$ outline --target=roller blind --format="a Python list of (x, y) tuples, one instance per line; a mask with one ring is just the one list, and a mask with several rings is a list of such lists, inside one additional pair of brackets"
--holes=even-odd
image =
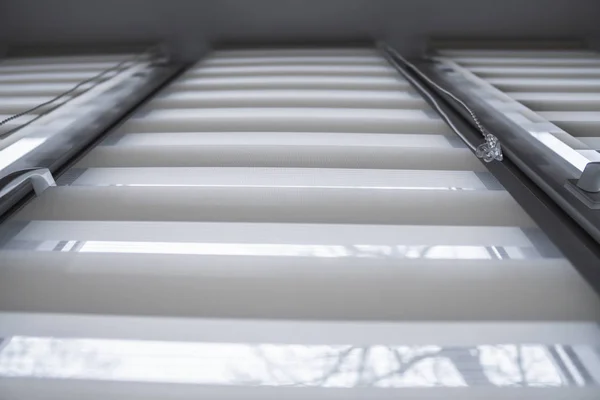
[(129, 118), (48, 189), (1, 226), (0, 333), (7, 338), (0, 353), (0, 386), (13, 397), (51, 393), (63, 396), (164, 398), (344, 398), (496, 398), (593, 399), (597, 394), (600, 305), (596, 295), (526, 213), (404, 79), (372, 48), (332, 49), (230, 50), (214, 52), (191, 68)]

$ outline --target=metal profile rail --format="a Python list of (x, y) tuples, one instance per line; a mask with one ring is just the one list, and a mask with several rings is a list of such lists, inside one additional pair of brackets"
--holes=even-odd
[[(8, 178), (16, 172), (46, 167), (50, 173), (56, 172), (72, 157), (104, 133), (106, 129), (154, 90), (180, 70), (183, 66), (168, 63), (157, 47), (150, 47), (143, 51), (113, 54), (75, 55), (61, 55), (49, 57), (11, 57), (0, 60), (0, 171), (0, 177)], [(21, 184), (10, 186), (10, 193), (5, 193), (0, 200), (0, 215), (5, 216), (9, 210), (30, 193), (32, 187)]]
[[(516, 127), (479, 99), (472, 96), (456, 77), (447, 78), (447, 69), (433, 63), (421, 60), (412, 62), (426, 77), (439, 86), (450, 91), (461, 99), (471, 110), (475, 112), (486, 130), (497, 136), (501, 142), (503, 151), (509, 157), (500, 162), (486, 163), (486, 166), (560, 249), (594, 289), (600, 294), (600, 247), (591, 233), (597, 229), (598, 212), (585, 206), (581, 202), (569, 197), (573, 193), (566, 188), (569, 175), (559, 178), (562, 170), (557, 167), (549, 152), (542, 152), (537, 145), (531, 143), (531, 138), (522, 135)], [(422, 85), (428, 90), (430, 97), (425, 99), (435, 109), (444, 113), (453, 125), (460, 130), (465, 140), (471, 144), (470, 148), (475, 153), (474, 146), (482, 142), (483, 137), (474, 124), (471, 115), (467, 110), (434, 86), (422, 81)], [(562, 200), (573, 208), (570, 213), (561, 206), (560, 196), (566, 196)], [(393, 57), (393, 53), (388, 53), (388, 57)]]
[[(466, 85), (484, 101), (538, 140), (541, 145), (553, 152), (553, 156), (579, 176), (571, 188), (578, 197), (591, 208), (600, 208), (600, 176), (596, 163), (600, 162), (600, 155), (596, 150), (599, 146), (594, 132), (599, 126), (598, 112), (600, 108), (597, 95), (588, 92), (597, 86), (597, 78), (600, 74), (599, 62), (600, 55), (589, 51), (571, 49), (560, 51), (545, 50), (535, 51), (486, 51), (483, 58), (473, 57), (482, 54), (479, 50), (439, 50), (432, 58), (448, 69), (460, 74)], [(503, 61), (506, 55), (512, 55), (512, 63), (505, 65)], [(581, 65), (582, 60), (591, 62)], [(534, 60), (540, 65), (533, 65)]]
[[(600, 241), (600, 210), (594, 209), (593, 193), (585, 193), (575, 185), (591, 160), (584, 157), (598, 157), (597, 152), (584, 152), (585, 156), (560, 140), (548, 131), (549, 125), (541, 126), (539, 122), (534, 135), (528, 130), (532, 124), (524, 125), (525, 118), (518, 120), (501, 108), (495, 98), (490, 98), (488, 86), (482, 91), (481, 85), (473, 81), (461, 67), (436, 60), (421, 61), (414, 62), (428, 78), (459, 96), (478, 116), (487, 129), (499, 138), (505, 153), (515, 164), (572, 218), (580, 224), (596, 241)], [(447, 99), (449, 103), (468, 120), (469, 116), (467, 112), (454, 104), (451, 99)], [(441, 99), (448, 97), (440, 92)]]
[(27, 181), (31, 181), (35, 194), (39, 195), (49, 187), (56, 186), (55, 180), (50, 171), (46, 168), (32, 169), (28, 169), (16, 171), (0, 179), (0, 201), (1, 201), (20, 185)]
[(577, 177), (570, 180), (569, 189), (590, 208), (600, 208), (600, 172), (598, 168), (600, 143), (597, 136), (600, 125), (600, 99), (596, 93), (600, 75), (600, 54), (580, 47), (557, 50), (486, 50), (444, 49), (434, 50), (433, 59), (455, 75), (459, 75), (471, 92), (537, 140), (541, 146), (551, 151), (555, 162), (561, 163), (564, 168)]

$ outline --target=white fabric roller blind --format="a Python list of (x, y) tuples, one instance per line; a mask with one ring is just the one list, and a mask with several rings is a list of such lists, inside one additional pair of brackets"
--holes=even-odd
[(13, 399), (51, 393), (62, 398), (114, 398), (134, 395), (143, 398), (281, 398), (302, 399), (390, 398), (538, 399), (595, 399), (600, 375), (598, 354), (600, 310), (598, 297), (511, 196), (421, 98), (374, 49), (231, 50), (214, 52), (191, 68), (141, 108), (46, 190), (0, 227), (0, 336), (9, 337), (0, 349), (0, 390)]

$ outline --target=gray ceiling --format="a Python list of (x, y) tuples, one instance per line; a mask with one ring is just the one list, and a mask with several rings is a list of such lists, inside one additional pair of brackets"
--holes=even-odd
[(425, 38), (431, 36), (543, 38), (581, 37), (596, 40), (600, 37), (600, 0), (335, 0), (29, 0), (0, 0), (0, 44), (81, 43), (162, 40), (169, 44), (180, 57), (192, 59), (203, 52), (210, 43), (227, 41), (240, 42), (331, 41), (376, 38), (386, 39), (405, 51), (413, 53), (423, 46)]

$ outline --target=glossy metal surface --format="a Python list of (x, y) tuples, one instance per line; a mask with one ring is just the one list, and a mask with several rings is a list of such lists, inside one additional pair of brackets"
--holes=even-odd
[[(0, 180), (1, 187), (0, 194), (0, 201), (25, 182), (31, 182), (33, 188), (36, 195), (40, 195), (48, 188), (56, 185), (54, 178), (49, 170), (45, 168), (40, 168), (36, 169), (28, 169), (20, 171), (16, 171)], [(3, 182), (8, 179), (8, 182)]]
[[(134, 104), (138, 103), (149, 93), (174, 74), (180, 68), (176, 66), (156, 66), (146, 62), (140, 62), (96, 87), (79, 98), (55, 111), (43, 125), (33, 124), (24, 128), (7, 139), (9, 144), (0, 151), (4, 155), (1, 172), (4, 175), (20, 169), (45, 167), (54, 172), (66, 161), (92, 141), (120, 117), (126, 114)], [(0, 212), (5, 212), (27, 194), (27, 189), (23, 189), (0, 204)], [(73, 84), (67, 84), (65, 88), (59, 90), (59, 92), (72, 88)], [(9, 61), (4, 61), (2, 65), (10, 65)]]
[[(480, 99), (465, 82), (460, 75), (432, 63), (420, 62), (419, 68), (443, 87), (454, 92), (474, 110), (483, 123), (492, 133), (498, 137), (509, 158), (514, 162), (537, 184), (591, 235), (596, 241), (600, 241), (600, 212), (589, 208), (573, 195), (565, 186), (569, 179), (578, 179), (580, 172), (569, 163), (561, 163), (553, 151), (540, 145), (537, 138), (531, 135), (509, 119), (500, 112)], [(458, 111), (464, 112), (459, 106)]]
[(596, 193), (600, 192), (600, 162), (595, 162), (591, 163), (588, 163), (580, 178), (577, 182), (577, 186), (581, 189), (587, 192)]

